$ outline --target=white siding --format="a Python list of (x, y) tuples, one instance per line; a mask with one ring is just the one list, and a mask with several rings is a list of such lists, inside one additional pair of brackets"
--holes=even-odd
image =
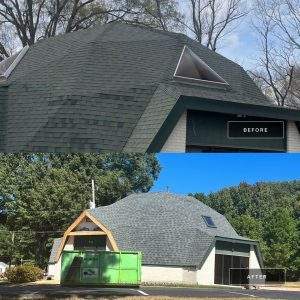
[(64, 247), (64, 250), (69, 251), (70, 251), (74, 250), (74, 236), (70, 236), (67, 241)]
[(196, 275), (197, 271), (195, 270), (184, 268), (179, 267), (161, 266), (144, 266), (146, 265), (142, 266), (142, 282), (153, 283), (177, 283), (196, 284)]
[(252, 244), (250, 250), (249, 264), (249, 268), (252, 269), (260, 269), (260, 265), (254, 249), (254, 247)]
[(54, 264), (48, 264), (48, 274), (49, 276), (53, 276), (53, 279), (56, 281), (60, 282), (61, 265), (61, 258), (59, 258), (59, 260)]
[(156, 266), (142, 266), (142, 282), (157, 283), (181, 283), (182, 281), (182, 268), (178, 267)]
[(87, 229), (91, 231), (98, 229), (100, 228), (94, 223), (92, 222), (84, 222), (86, 221), (82, 222), (76, 227), (75, 231), (79, 231), (84, 229), (87, 230)]
[(161, 150), (161, 152), (185, 152), (186, 148), (186, 130), (187, 114), (188, 113), (184, 112), (178, 121), (176, 125), (165, 143)]
[[(251, 245), (250, 252), (249, 263), (250, 275), (252, 274), (255, 275), (263, 275), (255, 250), (253, 245)], [(257, 280), (253, 279), (250, 276), (249, 282), (250, 285), (255, 285), (257, 284)], [(254, 269), (256, 270), (253, 270)], [(251, 271), (252, 270), (254, 271)]]
[(196, 285), (197, 283), (197, 273), (196, 269), (192, 268), (184, 268), (183, 271), (182, 282), (185, 284), (192, 284)]
[(300, 134), (297, 127), (294, 122), (289, 121), (287, 124), (287, 151), (290, 152), (300, 152)]
[(214, 284), (215, 266), (215, 246), (211, 251), (206, 260), (202, 266), (200, 270), (197, 271), (197, 283), (200, 285), (209, 285)]

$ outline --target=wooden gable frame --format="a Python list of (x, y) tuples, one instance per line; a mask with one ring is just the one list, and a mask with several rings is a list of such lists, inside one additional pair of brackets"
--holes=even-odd
[[(58, 261), (62, 252), (66, 242), (69, 236), (90, 235), (106, 235), (108, 239), (113, 250), (114, 251), (119, 251), (118, 247), (114, 238), (110, 230), (108, 229), (100, 222), (87, 211), (89, 210), (84, 210), (79, 216), (69, 227), (65, 232), (60, 243), (55, 259), (57, 261)], [(102, 230), (100, 231), (83, 231), (73, 232), (73, 231), (80, 223), (84, 218), (88, 218), (96, 225)]]

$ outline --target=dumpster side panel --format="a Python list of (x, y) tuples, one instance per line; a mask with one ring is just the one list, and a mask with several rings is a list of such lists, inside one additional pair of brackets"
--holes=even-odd
[(64, 252), (62, 253), (61, 266), (61, 283), (64, 284), (79, 284), (81, 279), (80, 272), (81, 274), (81, 266), (83, 259), (82, 255), (80, 253), (76, 252)]
[(83, 261), (80, 274), (81, 277), (80, 282), (82, 284), (88, 284), (86, 285), (93, 284), (98, 284), (100, 280), (99, 263), (99, 257), (98, 253), (89, 252), (85, 252), (84, 255)]
[(138, 253), (129, 253), (123, 252), (125, 253), (121, 253), (120, 266), (120, 272), (119, 283), (126, 284), (138, 285), (140, 281), (139, 278), (139, 273), (140, 266), (139, 264), (140, 262)]
[(141, 253), (135, 252), (121, 252), (99, 251), (92, 252), (90, 251), (63, 251), (62, 255), (61, 284), (80, 285), (139, 285), (141, 281)]
[(99, 253), (100, 259), (100, 271), (101, 275), (100, 278), (100, 282), (103, 284), (118, 284), (119, 282), (119, 271), (120, 255), (122, 255), (118, 252), (101, 252)]

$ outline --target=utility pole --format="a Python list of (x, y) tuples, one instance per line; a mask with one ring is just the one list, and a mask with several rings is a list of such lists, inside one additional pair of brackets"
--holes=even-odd
[(95, 198), (95, 186), (94, 179), (92, 179), (92, 201), (90, 201), (90, 209), (94, 209), (96, 207)]
[(15, 241), (15, 233), (16, 232), (12, 231), (11, 242), (10, 261), (9, 267), (11, 267), (13, 261), (13, 257), (15, 249), (14, 245)]

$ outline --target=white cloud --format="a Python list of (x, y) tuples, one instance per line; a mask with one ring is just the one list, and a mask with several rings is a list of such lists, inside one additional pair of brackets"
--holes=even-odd
[(232, 32), (223, 38), (222, 47), (227, 49), (227, 51), (234, 51), (238, 49), (242, 46), (242, 43), (238, 33), (236, 32)]

